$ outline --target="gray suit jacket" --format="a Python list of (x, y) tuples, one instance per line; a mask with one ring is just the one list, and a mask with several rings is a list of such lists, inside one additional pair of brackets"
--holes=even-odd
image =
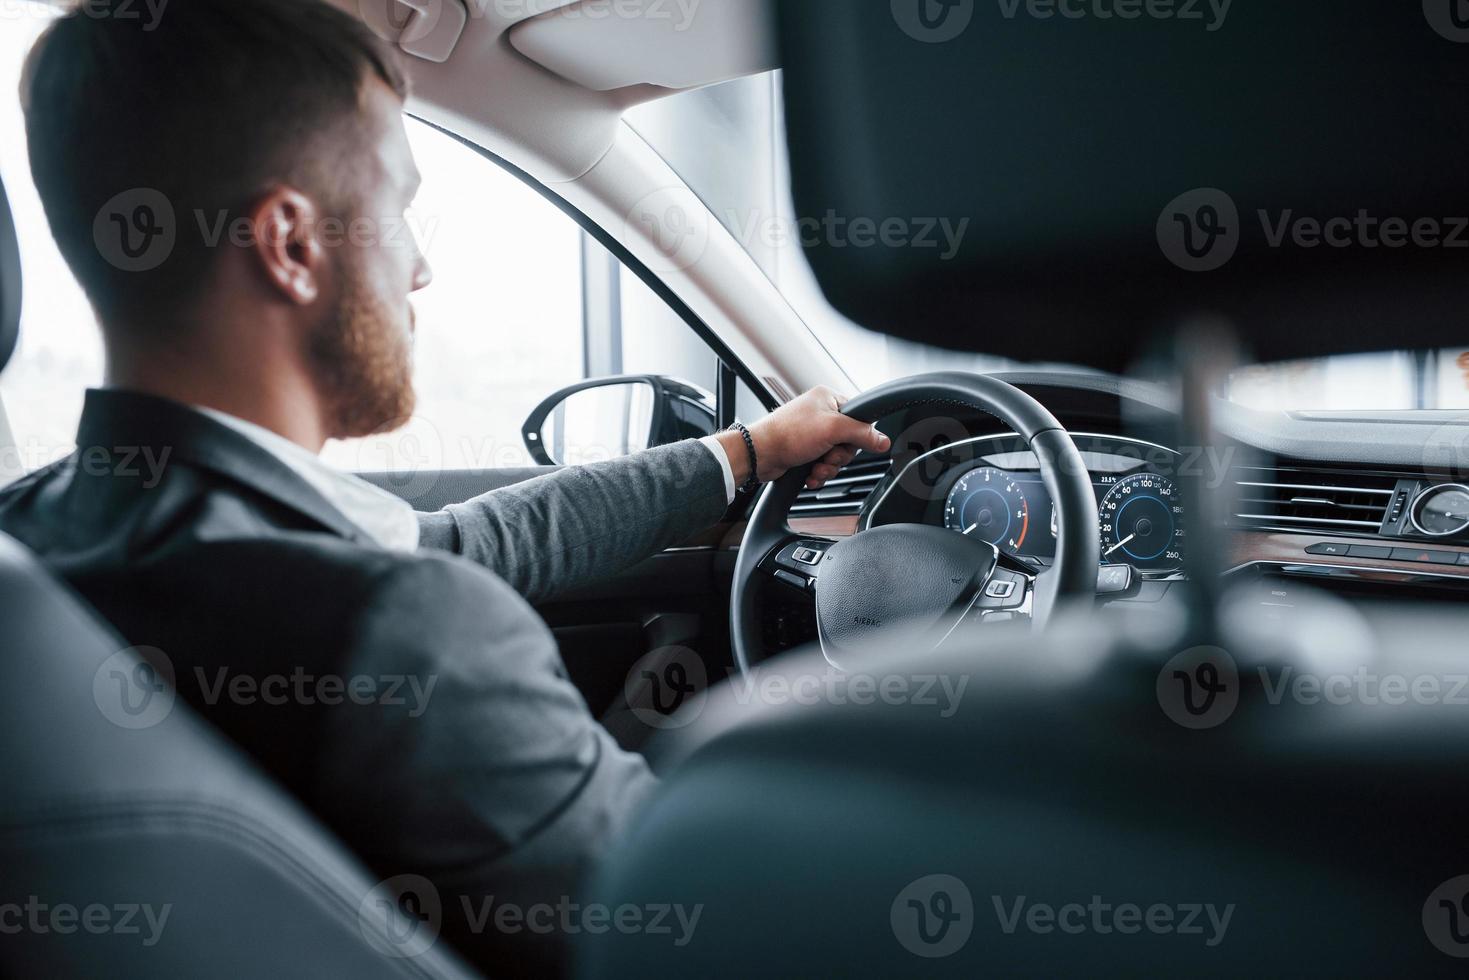
[(599, 465), (570, 469), (421, 518), (424, 549), (408, 555), (381, 550), (286, 466), (237, 432), (185, 407), (137, 394), (92, 390), (87, 399), (75, 454), (0, 491), (0, 528), (34, 549), (133, 644), (146, 647), (183, 696), (306, 802), (384, 877), (420, 875), (437, 891), (445, 934), (483, 969), (502, 974), (555, 967), (564, 950), (559, 911), (551, 933), (496, 925), (499, 906), (575, 905), (588, 866), (612, 845), (655, 783), (640, 757), (622, 752), (592, 717), (565, 672), (552, 636), (527, 602), (619, 571), (716, 523), (726, 507), (722, 469), (703, 446), (690, 442)]

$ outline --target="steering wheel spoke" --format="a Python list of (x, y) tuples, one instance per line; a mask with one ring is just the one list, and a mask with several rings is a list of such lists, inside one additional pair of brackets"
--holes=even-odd
[(782, 542), (778, 547), (771, 549), (759, 566), (760, 570), (771, 578), (792, 588), (813, 596), (823, 563), (829, 551), (837, 543), (833, 539), (810, 536), (803, 536)]

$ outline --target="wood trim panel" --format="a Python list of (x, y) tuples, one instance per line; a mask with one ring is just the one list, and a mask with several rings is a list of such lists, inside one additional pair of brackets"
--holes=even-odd
[(857, 533), (859, 520), (857, 516), (806, 518), (791, 519), (788, 523), (792, 530), (799, 534), (836, 538), (852, 537)]
[[(858, 531), (858, 516), (846, 516), (844, 517), (802, 518), (788, 520), (791, 530), (798, 534), (839, 539), (853, 537)], [(741, 545), (748, 522), (741, 521), (723, 530), (722, 538), (718, 546), (725, 550), (737, 550)]]

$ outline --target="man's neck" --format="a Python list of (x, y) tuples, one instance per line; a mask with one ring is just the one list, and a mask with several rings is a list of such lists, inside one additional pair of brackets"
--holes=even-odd
[(234, 358), (202, 356), (197, 350), (181, 355), (170, 352), (150, 352), (146, 357), (116, 350), (109, 346), (106, 386), (166, 398), (182, 404), (210, 408), (263, 427), (315, 453), (320, 452), (328, 437), (318, 399), (309, 379), (290, 369), (267, 370), (265, 364), (245, 364)]

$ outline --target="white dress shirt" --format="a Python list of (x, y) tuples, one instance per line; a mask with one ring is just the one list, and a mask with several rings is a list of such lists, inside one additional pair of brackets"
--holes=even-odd
[[(364, 531), (384, 549), (411, 552), (419, 546), (420, 530), (415, 509), (404, 500), (360, 478), (327, 465), (316, 454), (266, 428), (214, 409), (196, 406), (198, 411), (244, 436), (288, 467), (354, 524)], [(731, 464), (722, 446), (711, 436), (699, 441), (714, 455), (722, 470), (726, 492), (726, 505), (732, 504), (736, 494)]]

